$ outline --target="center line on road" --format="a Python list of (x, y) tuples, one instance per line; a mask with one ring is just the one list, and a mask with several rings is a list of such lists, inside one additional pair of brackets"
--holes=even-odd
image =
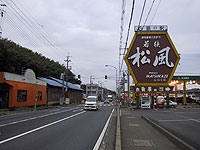
[(2, 141), (0, 141), (0, 144), (2, 144), (10, 141), (15, 139), (26, 135), (31, 133), (42, 129), (53, 125), (61, 122), (74, 117), (86, 112), (87, 111), (84, 111), (80, 112), (76, 114), (70, 116), (56, 121), (45, 125), (34, 129), (23, 133), (10, 138), (6, 139)]
[(11, 125), (23, 122), (36, 119), (45, 117), (57, 114), (69, 111), (77, 109), (78, 107), (77, 108), (65, 110), (63, 111), (55, 112), (53, 113), (40, 116), (30, 118), (17, 121), (4, 124), (0, 124), (0, 127), (7, 126), (7, 125)]

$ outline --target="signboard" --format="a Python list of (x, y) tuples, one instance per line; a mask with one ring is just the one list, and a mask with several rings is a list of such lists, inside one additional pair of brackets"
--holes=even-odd
[(134, 92), (141, 93), (146, 93), (161, 92), (169, 92), (173, 91), (174, 86), (134, 86), (132, 87)]
[(136, 32), (129, 48), (126, 55), (125, 56), (125, 60), (131, 74), (137, 86), (146, 86), (150, 85), (155, 86), (167, 86), (171, 80), (180, 59), (180, 57), (175, 48), (167, 32)]
[(185, 81), (196, 80), (200, 80), (200, 76), (173, 76), (172, 80), (173, 79), (174, 80)]
[(136, 96), (168, 96), (168, 93), (162, 93), (156, 92), (158, 93), (136, 93)]
[(168, 30), (168, 26), (166, 25), (151, 25), (149, 26), (134, 26), (134, 31), (137, 32), (141, 32), (146, 31), (144, 32), (155, 31), (165, 31), (165, 32)]

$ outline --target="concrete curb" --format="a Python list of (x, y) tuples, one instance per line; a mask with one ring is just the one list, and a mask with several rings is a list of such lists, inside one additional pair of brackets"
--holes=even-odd
[(184, 150), (198, 150), (189, 144), (185, 142), (176, 136), (165, 129), (154, 122), (148, 118), (144, 116), (141, 116), (141, 118), (142, 118), (150, 124), (156, 129), (159, 131), (171, 141), (180, 148)]
[(120, 111), (118, 108), (117, 119), (117, 124), (116, 135), (116, 139), (115, 150), (121, 150), (121, 136), (120, 131), (121, 133), (120, 124)]

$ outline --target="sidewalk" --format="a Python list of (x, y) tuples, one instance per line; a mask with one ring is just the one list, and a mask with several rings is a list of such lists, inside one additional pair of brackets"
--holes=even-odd
[(148, 123), (137, 114), (137, 110), (130, 110), (130, 108), (122, 108), (121, 119), (121, 149), (124, 150), (177, 150), (181, 149), (179, 148), (170, 141), (163, 135), (155, 129)]

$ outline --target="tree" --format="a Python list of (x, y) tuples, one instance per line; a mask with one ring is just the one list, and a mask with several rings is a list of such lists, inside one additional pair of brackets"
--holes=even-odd
[[(66, 69), (64, 65), (59, 64), (59, 62), (55, 62), (55, 61), (48, 58), (39, 53), (31, 51), (32, 50), (23, 47), (7, 39), (3, 39), (1, 40), (0, 41), (0, 71), (3, 72), (9, 72), (18, 74), (22, 74), (22, 70), (30, 68), (30, 69), (34, 70), (35, 73), (37, 77), (49, 77), (60, 78), (60, 74), (65, 71), (66, 71)], [(69, 82), (80, 84), (80, 81), (77, 79), (75, 79), (75, 75), (69, 70), (68, 71), (70, 77)]]

